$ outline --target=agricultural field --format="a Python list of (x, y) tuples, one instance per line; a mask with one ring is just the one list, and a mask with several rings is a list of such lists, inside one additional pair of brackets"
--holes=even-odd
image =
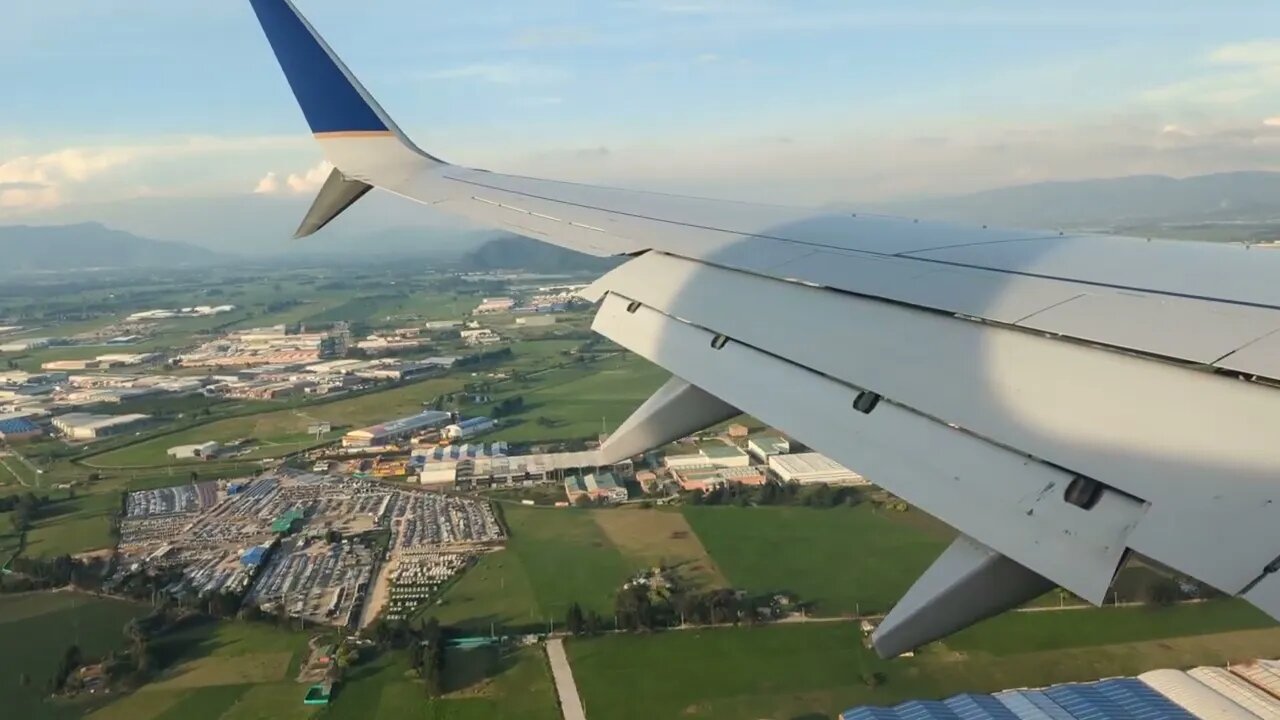
[(677, 567), (681, 578), (695, 587), (706, 589), (729, 587), (728, 582), (684, 517), (678, 510), (645, 510), (629, 508), (625, 509), (592, 511), (592, 516), (607, 538), (630, 560), (642, 566), (656, 567), (660, 566)]
[[(883, 661), (866, 648), (856, 622), (826, 622), (613, 636), (571, 641), (567, 646), (587, 712), (618, 720), (685, 717), (709, 720), (737, 720), (745, 717), (828, 718), (859, 704), (891, 704), (914, 698), (939, 698), (966, 691), (980, 692), (1140, 673), (1153, 668), (1225, 663), (1271, 654), (1280, 640), (1280, 628), (1209, 633), (1219, 629), (1254, 627), (1255, 618), (1238, 615), (1228, 602), (1225, 610), (1208, 610), (1218, 618), (1206, 626), (1206, 616), (1183, 613), (1183, 608), (1078, 610), (1019, 613), (1004, 627), (1007, 616), (972, 629), (964, 651), (950, 643), (932, 645), (912, 657)], [(990, 643), (997, 647), (1006, 642), (1021, 642), (1031, 649), (994, 655), (975, 647)], [(1135, 622), (1145, 630), (1133, 635), (1108, 633)], [(883, 672), (883, 684), (872, 689), (863, 676)], [(1071, 632), (1093, 640), (1087, 648), (1068, 638)], [(662, 673), (636, 672), (637, 668), (663, 667)]]
[[(786, 590), (797, 594), (818, 615), (836, 615), (883, 609), (896, 600), (947, 544), (944, 538), (919, 530), (898, 513), (876, 512), (868, 505), (851, 508), (814, 509), (795, 507), (687, 507), (682, 510), (626, 508), (599, 510), (532, 508), (506, 503), (502, 509), (511, 533), (506, 549), (486, 556), (445, 592), (440, 603), (424, 611), (449, 624), (487, 631), (491, 625), (524, 627), (551, 621), (561, 623), (571, 602), (610, 616), (617, 590), (633, 572), (662, 563), (681, 567), (683, 576), (700, 588), (731, 587), (758, 593)], [(805, 552), (789, 552), (780, 560), (779, 547), (805, 548)]]
[(155, 681), (89, 716), (94, 720), (261, 720), (323, 718), (462, 720), (497, 718), (551, 720), (559, 717), (548, 669), (539, 648), (501, 651), (495, 648), (447, 651), (444, 698), (428, 699), (423, 686), (410, 675), (409, 667), (400, 654), (386, 654), (352, 669), (336, 692), (330, 705), (323, 709), (302, 705), (306, 687), (295, 680), (306, 653), (307, 634), (242, 623), (221, 623), (184, 631), (171, 640), (174, 666)]
[(495, 402), (516, 394), (524, 397), (525, 405), (522, 412), (503, 420), (505, 427), (492, 435), (493, 439), (521, 442), (596, 437), (602, 429), (615, 429), (647, 398), (670, 377), (669, 373), (634, 355), (622, 354), (598, 362), (549, 371), (525, 383), (525, 388), (518, 382), (495, 398)]
[[(68, 592), (0, 596), (0, 646), (8, 650), (0, 656), (0, 681), (5, 688), (5, 716), (35, 720), (79, 717), (100, 702), (78, 703), (45, 701), (45, 688), (66, 648), (73, 644), (78, 644), (86, 656), (95, 657), (124, 646), (123, 626), (132, 618), (146, 614), (149, 608), (141, 605)], [(24, 672), (30, 680), (25, 684), (19, 681)]]
[[(887, 511), (866, 503), (852, 508), (755, 507), (747, 508), (686, 506), (682, 513), (731, 586), (754, 592), (788, 591), (797, 594), (803, 602), (812, 603), (813, 614), (834, 615), (886, 611), (945, 548), (947, 540), (913, 526), (903, 514)], [(779, 548), (790, 549), (781, 555)]]
[(120, 494), (113, 492), (101, 492), (92, 494), (79, 494), (75, 498), (58, 500), (42, 509), (41, 516), (27, 533), (27, 542), (24, 555), (45, 557), (78, 553), (110, 546), (113, 542), (110, 533), (110, 517), (120, 509)]

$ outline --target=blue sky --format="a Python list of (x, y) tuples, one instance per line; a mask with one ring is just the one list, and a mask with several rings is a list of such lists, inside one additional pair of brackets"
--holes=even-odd
[[(498, 169), (637, 186), (821, 202), (958, 192), (1032, 180), (1154, 172), (1179, 174), (1280, 166), (1280, 104), (1280, 4), (1264, 1), (1111, 0), (950, 2), (863, 0), (495, 0), (467, 3), (422, 0), (295, 0), (300, 8), (417, 144), (448, 159)], [(309, 191), (319, 155), (245, 0), (8, 0), (0, 56), (5, 101), (0, 120), (0, 213), (14, 215), (55, 206), (153, 196)]]

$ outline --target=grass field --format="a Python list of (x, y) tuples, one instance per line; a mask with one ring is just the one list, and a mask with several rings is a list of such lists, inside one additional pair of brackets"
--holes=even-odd
[[(568, 648), (588, 715), (621, 720), (678, 717), (723, 720), (746, 718), (832, 718), (844, 709), (861, 704), (891, 704), (913, 698), (939, 698), (966, 691), (983, 692), (1137, 673), (1153, 668), (1226, 663), (1274, 652), (1280, 628), (1200, 635), (1206, 627), (1199, 616), (1187, 615), (1141, 625), (1163, 634), (1140, 642), (1127, 642), (1122, 634), (1111, 644), (995, 655), (977, 650), (958, 652), (946, 646), (932, 646), (912, 657), (883, 662), (862, 646), (862, 637), (855, 623), (813, 623), (800, 625), (665, 632), (646, 636), (613, 636), (571, 641)], [(1026, 613), (1016, 616), (1017, 629), (1031, 639), (1061, 636), (1065, 626), (1101, 641), (1109, 630), (1133, 621), (1133, 613), (1113, 610)], [(988, 642), (1001, 643), (1009, 628), (989, 626), (971, 631)], [(886, 683), (873, 690), (860, 679), (867, 672), (884, 672)]]
[[(743, 508), (687, 507), (682, 510), (632, 508), (601, 510), (558, 509), (505, 505), (504, 512), (511, 534), (507, 549), (485, 557), (444, 594), (442, 603), (425, 610), (447, 624), (485, 631), (491, 626), (521, 626), (563, 621), (569, 604), (577, 602), (609, 617), (618, 588), (632, 572), (664, 562), (684, 568), (685, 576), (704, 587), (735, 587), (753, 592), (790, 591), (812, 604), (816, 615), (833, 615), (882, 609), (895, 601), (944, 547), (945, 539), (920, 529), (900, 515), (875, 512), (870, 505), (819, 510), (794, 507)], [(785, 547), (805, 548), (804, 552), (779, 553)]]
[(25, 555), (36, 556), (52, 556), (77, 553), (106, 547), (112, 544), (110, 532), (110, 518), (120, 507), (119, 495), (113, 492), (100, 492), (92, 494), (82, 494), (73, 499), (59, 501), (43, 510), (43, 515), (28, 532)]
[[(4, 717), (31, 719), (81, 717), (93, 704), (44, 701), (44, 689), (65, 649), (72, 644), (78, 644), (86, 656), (99, 657), (109, 650), (123, 647), (125, 642), (122, 630), (128, 619), (145, 614), (149, 608), (135, 604), (72, 593), (32, 593), (0, 597), (0, 646), (7, 650), (0, 654), (0, 683), (5, 689)], [(30, 677), (30, 684), (24, 687), (18, 681), (23, 672)]]
[(634, 567), (609, 540), (594, 520), (590, 512), (570, 509), (534, 509), (512, 506), (504, 511), (511, 535), (508, 551), (517, 555), (527, 576), (539, 609), (546, 616), (562, 621), (570, 605), (575, 602), (606, 614), (611, 614), (616, 592)]
[(944, 548), (946, 542), (909, 524), (895, 513), (881, 512), (866, 503), (853, 508), (812, 509), (799, 507), (684, 507), (683, 514), (732, 586), (754, 592), (787, 591), (796, 593), (803, 602), (812, 602), (815, 614), (833, 615), (886, 610), (899, 597)]
[(411, 718), (434, 720), (479, 720), (483, 718), (549, 720), (559, 717), (552, 685), (540, 648), (530, 648), (500, 653), (496, 648), (472, 651), (450, 650), (446, 659), (446, 697), (432, 701), (409, 671), (404, 655), (390, 652), (352, 670), (339, 686), (329, 707), (320, 709), (301, 704), (307, 687), (294, 681), (306, 654), (307, 634), (279, 630), (266, 625), (226, 622), (208, 623), (183, 630), (157, 643), (156, 651), (169, 669), (149, 684), (91, 715), (94, 720), (301, 720), (312, 717), (367, 720)]
[[(496, 401), (512, 395), (522, 395), (525, 401), (525, 411), (504, 420), (505, 427), (494, 434), (492, 438), (517, 442), (564, 439), (593, 438), (600, 433), (603, 421), (605, 429), (615, 429), (650, 395), (669, 378), (669, 373), (633, 355), (623, 355), (578, 367), (572, 366), (547, 372), (530, 379), (523, 388), (518, 382), (498, 396)], [(537, 422), (540, 416), (551, 422), (548, 427)]]
[(648, 563), (623, 554), (596, 522), (591, 511), (572, 509), (529, 508), (515, 505), (503, 507), (511, 535), (506, 549), (485, 557), (444, 594), (442, 603), (424, 611), (445, 623), (487, 632), (491, 625), (538, 626), (549, 620), (562, 625), (569, 606), (575, 602), (611, 617), (616, 591), (631, 573)]
[(662, 565), (679, 567), (680, 576), (695, 586), (704, 588), (727, 587), (728, 583), (682, 514), (676, 510), (621, 509), (592, 511), (592, 516), (605, 535), (634, 565), (652, 567)]
[[(1128, 607), (1110, 608), (1103, 612), (1088, 610), (1056, 612), (1039, 612), (1007, 613), (974, 626), (953, 636), (946, 641), (947, 646), (961, 652), (977, 651), (1001, 656), (1021, 653), (1153, 640), (1174, 636), (1197, 635), (1274, 627), (1276, 623), (1261, 611), (1242, 601), (1219, 601), (1209, 603), (1180, 605), (1163, 608)], [(1087, 617), (1088, 622), (1081, 622), (1080, 617)]]
[(518, 555), (509, 549), (484, 556), (445, 593), (441, 604), (430, 606), (423, 611), (424, 615), (435, 616), (441, 623), (487, 634), (491, 626), (519, 626), (544, 622), (543, 617), (527, 575)]

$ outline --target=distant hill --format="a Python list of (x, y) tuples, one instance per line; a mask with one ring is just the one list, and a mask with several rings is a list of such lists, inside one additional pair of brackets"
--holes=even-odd
[(957, 222), (1050, 227), (1121, 226), (1186, 222), (1236, 221), (1266, 222), (1280, 219), (1280, 173), (1262, 172), (1241, 172), (1197, 176), (1180, 179), (1163, 176), (1141, 176), (1062, 182), (1047, 182), (990, 190), (967, 195), (885, 203), (873, 208), (881, 212)]
[(245, 256), (305, 258), (323, 256), (368, 257), (376, 254), (458, 256), (476, 247), (483, 238), (469, 244), (461, 243), (459, 236), (474, 232), (475, 228), (452, 220), (416, 203), (382, 192), (373, 192), (360, 200), (319, 233), (296, 241), (292, 236), (313, 200), (311, 194), (282, 196), (249, 194), (205, 197), (146, 197), (99, 203), (85, 203), (55, 207), (25, 215), (21, 222), (42, 225), (61, 225), (96, 222), (145, 237), (162, 238), (199, 246), (221, 253)]
[(225, 261), (229, 258), (207, 249), (185, 244), (151, 239), (108, 228), (98, 223), (85, 223), (76, 225), (44, 226), (13, 225), (0, 227), (0, 272), (62, 271), (101, 268), (137, 268), (195, 266)]
[(505, 234), (488, 241), (465, 256), (460, 264), (466, 270), (501, 270), (520, 269), (541, 273), (552, 273), (586, 271), (603, 272), (619, 265), (624, 259), (611, 257), (601, 258), (573, 251), (520, 236)]

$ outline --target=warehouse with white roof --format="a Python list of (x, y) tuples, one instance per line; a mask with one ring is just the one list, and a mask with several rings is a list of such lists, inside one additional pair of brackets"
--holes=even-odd
[(857, 473), (850, 470), (821, 454), (811, 452), (805, 453), (771, 455), (768, 459), (768, 468), (783, 482), (796, 482), (802, 484), (823, 483), (837, 485), (865, 485), (869, 482)]

